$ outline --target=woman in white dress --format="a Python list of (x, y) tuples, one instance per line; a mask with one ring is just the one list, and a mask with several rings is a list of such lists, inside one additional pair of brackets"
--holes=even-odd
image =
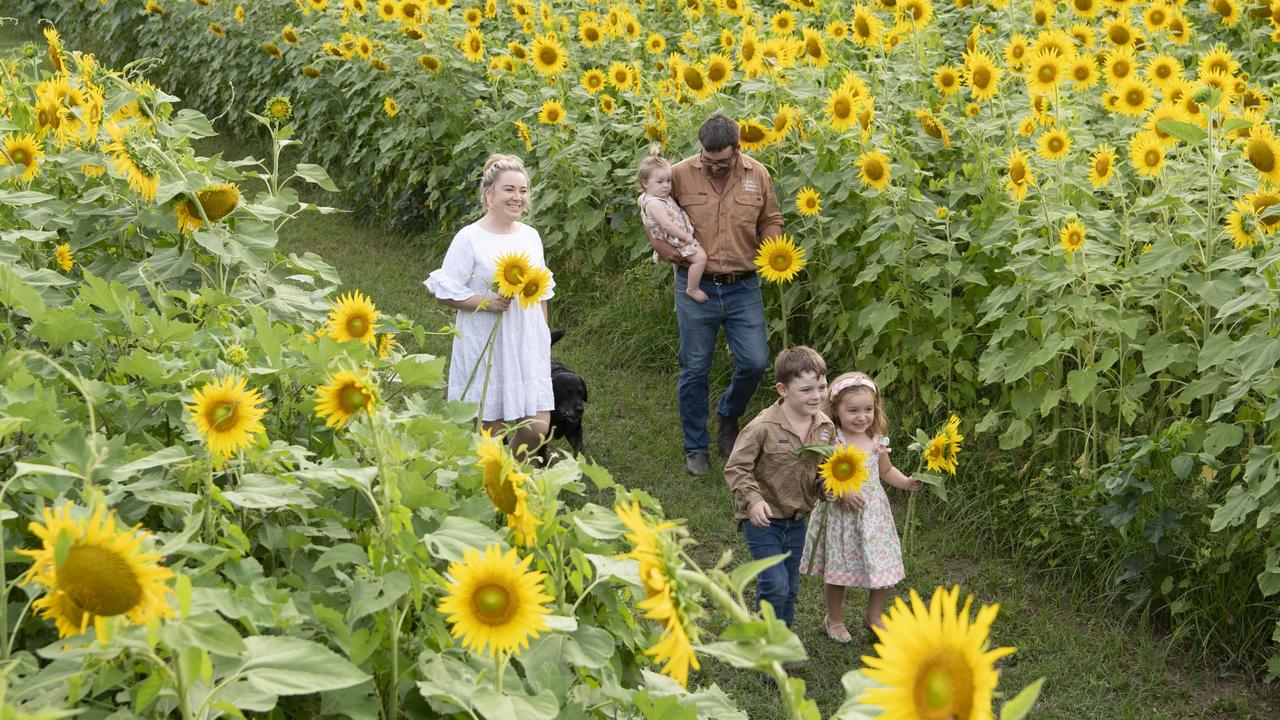
[(438, 301), (457, 310), (449, 374), (447, 399), (481, 403), (480, 418), (484, 427), (496, 435), (507, 424), (519, 424), (513, 435), (513, 447), (537, 448), (548, 431), (554, 400), (550, 375), (550, 341), (546, 298), (552, 297), (554, 282), (549, 283), (543, 302), (526, 309), (493, 290), (497, 256), (510, 252), (524, 252), (533, 267), (545, 266), (544, 251), (538, 231), (518, 221), (528, 207), (530, 196), (528, 173), (519, 157), (495, 154), (487, 159), (481, 180), (481, 195), (486, 211), (483, 217), (461, 229), (454, 237), (440, 268), (432, 272), (424, 283)]

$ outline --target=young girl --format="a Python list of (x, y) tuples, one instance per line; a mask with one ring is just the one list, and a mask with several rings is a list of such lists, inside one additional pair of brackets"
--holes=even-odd
[(660, 238), (679, 250), (682, 257), (689, 260), (687, 294), (698, 303), (705, 303), (709, 298), (700, 288), (701, 279), (707, 263), (707, 255), (694, 237), (692, 224), (687, 214), (670, 195), (672, 185), (670, 164), (658, 155), (656, 146), (640, 165), (637, 174), (637, 181), (642, 191), (638, 199), (643, 224), (656, 238)]
[(906, 476), (890, 462), (887, 441), (887, 424), (877, 386), (865, 374), (853, 372), (840, 375), (831, 386), (824, 410), (836, 422), (836, 443), (841, 446), (853, 445), (867, 453), (869, 476), (859, 493), (850, 493), (839, 500), (820, 501), (809, 520), (801, 571), (824, 576), (827, 613), (821, 621), (822, 630), (836, 642), (849, 643), (853, 639), (843, 622), (843, 599), (845, 587), (865, 587), (871, 590), (863, 625), (869, 631), (872, 625), (882, 625), (881, 617), (893, 585), (905, 577), (899, 541), (888, 500), (880, 481), (915, 492), (922, 484)]

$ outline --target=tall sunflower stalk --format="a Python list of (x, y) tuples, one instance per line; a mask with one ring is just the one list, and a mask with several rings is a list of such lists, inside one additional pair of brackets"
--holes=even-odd
[(790, 282), (806, 265), (804, 249), (797, 246), (791, 235), (784, 234), (766, 239), (760, 246), (754, 263), (765, 280), (779, 286), (780, 308), (782, 319), (783, 347), (789, 347), (789, 337), (788, 332), (789, 316), (784, 285)]
[[(920, 467), (911, 477), (929, 486), (936, 495), (945, 502), (947, 498), (944, 473), (954, 476), (958, 466), (958, 456), (964, 436), (959, 433), (960, 418), (952, 414), (943, 427), (931, 438), (918, 428), (915, 439), (909, 449), (921, 452)], [(914, 548), (917, 503), (918, 493), (913, 493), (908, 501), (902, 536), (904, 552), (910, 554)]]

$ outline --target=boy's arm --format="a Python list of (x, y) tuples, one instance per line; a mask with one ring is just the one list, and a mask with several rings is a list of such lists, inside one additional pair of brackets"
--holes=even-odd
[(645, 206), (645, 210), (649, 215), (664, 231), (686, 243), (695, 242), (694, 236), (686, 231), (671, 218), (664, 203), (655, 198), (648, 201)]
[(764, 503), (767, 511), (767, 506), (761, 494), (759, 485), (753, 473), (760, 450), (759, 429), (749, 424), (742, 432), (737, 440), (724, 468), (725, 480), (735, 497), (743, 499), (743, 504), (750, 512), (760, 503)]

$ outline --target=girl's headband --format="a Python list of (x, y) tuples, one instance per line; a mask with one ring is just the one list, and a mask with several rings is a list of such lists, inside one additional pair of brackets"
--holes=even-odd
[(829, 390), (830, 397), (835, 398), (840, 393), (847, 389), (855, 387), (864, 387), (868, 388), (874, 393), (878, 393), (877, 387), (871, 379), (865, 375), (858, 373), (850, 377), (836, 382)]

